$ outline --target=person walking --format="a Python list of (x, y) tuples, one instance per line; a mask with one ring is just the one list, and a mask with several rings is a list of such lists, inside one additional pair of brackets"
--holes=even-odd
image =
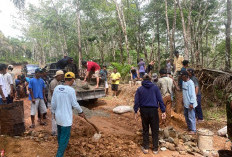
[(2, 69), (3, 67), (2, 73), (5, 83), (6, 92), (7, 96), (6, 95), (7, 103), (8, 104), (13, 103), (14, 95), (14, 84), (13, 79), (10, 73), (7, 72), (7, 66), (6, 64), (2, 64)]
[(70, 138), (71, 128), (73, 120), (73, 113), (72, 108), (76, 109), (78, 112), (79, 116), (85, 118), (85, 116), (82, 109), (78, 103), (77, 101), (75, 89), (71, 87), (73, 85), (75, 78), (75, 74), (71, 72), (67, 72), (65, 75), (65, 81), (64, 85), (60, 85), (56, 86), (53, 93), (51, 102), (52, 108), (52, 113), (55, 117), (58, 131), (57, 130), (58, 136), (57, 135), (58, 143), (58, 148), (57, 152), (56, 157), (63, 157)]
[(141, 60), (140, 58), (140, 62), (138, 64), (139, 71), (139, 75), (140, 79), (143, 79), (144, 74), (145, 76), (145, 72), (146, 66), (145, 68), (145, 63), (142, 58)]
[(197, 100), (195, 91), (195, 87), (194, 82), (190, 79), (187, 71), (182, 71), (181, 73), (181, 77), (183, 81), (182, 86), (183, 97), (184, 109), (184, 114), (188, 129), (190, 135), (191, 134), (196, 134), (196, 122), (195, 113), (195, 109), (197, 105)]
[(166, 119), (165, 107), (159, 88), (151, 82), (151, 77), (147, 74), (143, 77), (142, 86), (138, 88), (135, 95), (134, 110), (135, 115), (135, 120), (139, 119), (138, 118), (138, 109), (140, 109), (141, 119), (142, 119), (143, 135), (143, 141), (142, 148), (141, 148), (144, 154), (148, 154), (149, 144), (149, 126), (151, 127), (152, 135), (153, 153), (156, 154), (158, 153), (158, 144), (159, 124), (159, 118), (158, 111), (159, 105), (162, 112), (162, 119)]
[(42, 69), (38, 68), (35, 71), (35, 77), (30, 80), (28, 88), (29, 88), (29, 93), (30, 91), (29, 98), (30, 102), (31, 100), (31, 118), (32, 126), (31, 124), (30, 128), (35, 128), (35, 116), (38, 110), (39, 107), (40, 109), (41, 114), (40, 118), (39, 123), (40, 121), (40, 125), (46, 125), (46, 124), (43, 120), (43, 114), (47, 112), (46, 110), (47, 110), (45, 103), (47, 101), (45, 95), (45, 84), (43, 80), (41, 77), (43, 73)]
[(197, 99), (197, 104), (198, 104), (196, 108), (195, 109), (196, 114), (197, 122), (200, 123), (204, 121), (203, 116), (203, 114), (201, 104), (201, 92), (199, 82), (197, 78), (195, 77), (194, 73), (194, 69), (189, 68), (188, 70), (187, 68), (187, 71), (191, 80), (194, 82), (195, 87), (195, 91)]
[(113, 93), (113, 95), (116, 99), (117, 96), (118, 88), (120, 81), (121, 76), (119, 72), (118, 73), (116, 68), (114, 68), (113, 72), (110, 77), (111, 79), (111, 86)]
[[(60, 82), (64, 79), (64, 72), (62, 70), (58, 70), (55, 75), (53, 80), (51, 81), (49, 85), (48, 96), (48, 107), (51, 111), (51, 101), (52, 97), (55, 87), (63, 83)], [(57, 130), (56, 121), (54, 115), (52, 115), (52, 136), (56, 136), (57, 134)]]

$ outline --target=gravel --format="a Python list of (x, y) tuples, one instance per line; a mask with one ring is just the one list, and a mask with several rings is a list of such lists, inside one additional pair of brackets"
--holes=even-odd
[[(82, 106), (81, 107), (84, 113), (87, 118), (90, 118), (94, 116), (103, 117), (110, 117), (110, 114), (105, 112), (106, 111), (100, 110), (91, 110), (86, 107)], [(74, 114), (77, 115), (78, 114), (76, 110), (73, 110)]]

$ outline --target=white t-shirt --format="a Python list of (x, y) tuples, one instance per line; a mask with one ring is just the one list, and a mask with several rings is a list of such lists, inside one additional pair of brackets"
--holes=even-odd
[(7, 95), (10, 95), (11, 91), (11, 85), (13, 85), (13, 79), (11, 75), (12, 74), (6, 73), (7, 74), (3, 75), (5, 83), (5, 87), (6, 89)]
[(71, 126), (73, 121), (72, 108), (76, 109), (78, 112), (79, 113), (83, 112), (78, 102), (77, 101), (75, 90), (71, 87), (67, 85), (59, 85), (55, 87), (52, 98), (51, 102), (52, 108), (52, 113), (55, 114), (55, 117), (57, 125), (64, 126), (64, 127)]
[[(4, 96), (7, 97), (8, 95), (6, 90), (6, 86), (5, 88), (6, 84), (4, 80), (4, 78), (2, 74), (0, 74), (0, 85), (2, 89)], [(0, 97), (1, 98), (2, 98), (1, 94)]]

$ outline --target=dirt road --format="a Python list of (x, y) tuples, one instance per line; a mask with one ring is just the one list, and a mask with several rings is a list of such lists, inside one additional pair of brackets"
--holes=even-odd
[[(95, 132), (93, 128), (81, 118), (74, 114), (74, 119), (70, 141), (65, 156), (70, 157), (111, 157), (151, 157), (155, 156), (164, 157), (177, 157), (202, 156), (198, 153), (181, 155), (176, 151), (160, 151), (158, 155), (152, 155), (151, 149), (148, 155), (141, 154), (140, 146), (142, 141), (142, 137), (140, 132), (141, 128), (141, 121), (135, 121), (132, 112), (119, 115), (112, 112), (113, 108), (119, 105), (133, 105), (133, 101), (132, 98), (134, 93), (130, 88), (120, 87), (121, 91), (119, 98), (114, 98), (110, 96), (100, 99), (94, 104), (86, 103), (82, 104), (85, 108), (86, 113), (90, 121), (92, 122), (100, 129), (102, 136), (99, 141), (94, 141), (92, 138)], [(25, 121), (26, 129), (25, 136), (21, 137), (16, 137), (0, 136), (0, 150), (4, 149), (6, 157), (51, 157), (55, 156), (57, 149), (57, 144), (56, 137), (51, 136), (51, 115), (49, 109), (48, 112), (47, 126), (41, 126), (36, 122), (36, 129), (28, 129), (31, 123), (30, 118), (30, 101), (26, 98), (24, 98)], [(178, 115), (173, 112), (172, 120), (170, 125), (180, 132), (184, 132), (186, 127), (183, 115)], [(215, 135), (214, 138), (214, 150), (226, 149), (228, 148), (225, 137), (219, 137)], [(202, 124), (198, 124), (198, 128), (202, 127), (211, 129), (216, 133), (217, 129), (226, 124), (213, 121), (207, 121)], [(19, 69), (17, 72), (20, 73)]]

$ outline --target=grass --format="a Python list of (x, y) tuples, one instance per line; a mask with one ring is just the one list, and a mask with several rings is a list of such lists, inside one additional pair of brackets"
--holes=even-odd
[(226, 119), (226, 108), (225, 106), (221, 106), (219, 107), (208, 107), (204, 109), (203, 110), (204, 119), (209, 120), (215, 120), (219, 122), (221, 121), (225, 121)]

